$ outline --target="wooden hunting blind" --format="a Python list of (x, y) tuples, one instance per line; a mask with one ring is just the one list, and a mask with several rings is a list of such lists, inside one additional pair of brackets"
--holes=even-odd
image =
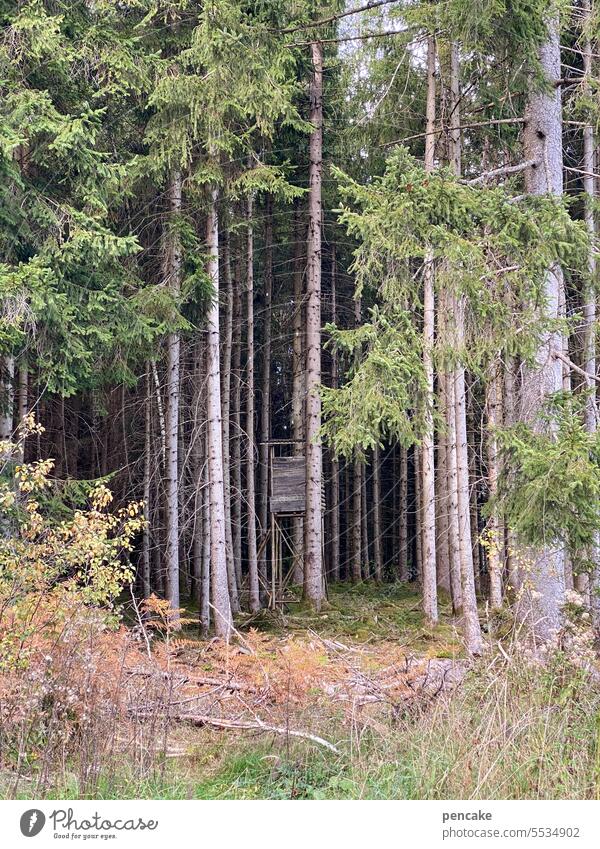
[[(304, 560), (302, 528), (306, 510), (306, 473), (304, 444), (288, 440), (268, 442), (269, 527), (264, 529), (258, 548), (258, 561), (268, 562), (267, 550), (270, 541), (270, 577), (265, 571), (259, 570), (259, 580), (268, 599), (269, 605), (272, 609), (299, 602), (298, 596), (290, 591), (295, 567)], [(299, 528), (300, 534), (295, 533)]]
[(305, 456), (271, 456), (271, 481), (270, 512), (279, 515), (303, 515), (305, 511)]

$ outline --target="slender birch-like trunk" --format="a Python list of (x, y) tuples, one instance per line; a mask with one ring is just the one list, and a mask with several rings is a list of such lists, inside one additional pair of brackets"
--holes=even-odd
[(310, 86), (310, 121), (313, 127), (310, 137), (309, 196), (309, 223), (307, 253), (306, 361), (306, 503), (304, 565), (304, 597), (314, 609), (320, 610), (323, 598), (322, 533), (322, 448), (320, 435), (321, 419), (321, 404), (319, 390), (321, 379), (321, 238), (322, 216), (322, 166), (323, 92), (323, 50), (321, 42), (313, 42), (311, 46), (313, 70)]
[[(176, 331), (167, 335), (166, 395), (165, 408), (165, 433), (166, 453), (165, 476), (166, 543), (165, 550), (167, 594), (172, 609), (180, 609), (179, 584), (180, 577), (179, 554), (179, 501), (178, 497), (179, 485), (178, 446), (180, 391), (180, 333)], [(175, 298), (179, 296), (181, 271), (181, 247), (174, 221), (181, 212), (182, 194), (182, 185), (181, 172), (175, 170), (170, 177), (168, 191), (171, 226), (166, 238), (165, 249), (165, 279)]]
[(211, 602), (215, 632), (218, 637), (228, 640), (231, 634), (232, 618), (228, 581), (224, 495), (220, 357), (219, 263), (218, 188), (212, 185), (210, 192), (207, 225), (208, 273), (214, 287), (214, 294), (207, 318), (207, 414), (210, 558)]
[[(434, 381), (433, 356), (435, 317), (435, 274), (433, 254), (427, 251), (423, 271), (423, 361), (426, 384), (426, 396), (424, 400), (424, 429), (420, 454), (421, 463), (422, 551), (421, 576), (424, 614), (428, 622), (432, 624), (438, 622), (436, 554), (435, 457), (433, 412), (434, 404)], [(436, 51), (434, 37), (430, 36), (427, 43), (427, 90), (425, 156), (425, 171), (430, 172), (434, 170), (436, 99)]]
[(252, 218), (254, 205), (252, 195), (249, 194), (247, 204), (247, 254), (246, 287), (247, 353), (246, 384), (246, 429), (247, 445), (246, 468), (247, 518), (247, 542), (249, 581), (249, 609), (253, 614), (260, 609), (260, 595), (257, 550), (255, 472), (255, 437), (254, 370), (254, 239)]

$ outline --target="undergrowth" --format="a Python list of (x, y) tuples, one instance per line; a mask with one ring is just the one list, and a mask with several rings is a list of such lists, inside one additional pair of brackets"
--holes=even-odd
[[(293, 799), (449, 799), (453, 798), (562, 799), (600, 799), (600, 688), (589, 672), (575, 667), (565, 654), (557, 653), (543, 666), (527, 660), (517, 642), (497, 654), (490, 652), (472, 668), (459, 688), (425, 703), (408, 704), (404, 710), (383, 709), (371, 723), (358, 712), (351, 720), (331, 702), (329, 713), (320, 708), (318, 717), (310, 704), (297, 707), (292, 719), (295, 727), (308, 727), (339, 747), (337, 756), (305, 742), (281, 736), (174, 726), (164, 747), (141, 765), (120, 755), (98, 769), (91, 784), (82, 785), (75, 752), (44, 789), (45, 798)], [(361, 646), (368, 641), (406, 640), (413, 651), (425, 649), (432, 656), (458, 655), (459, 646), (449, 617), (432, 634), (425, 630), (411, 590), (405, 587), (361, 588), (343, 587), (330, 594), (330, 607), (316, 618), (299, 610), (286, 616), (286, 623), (270, 618), (268, 622), (273, 631), (284, 626)], [(0, 774), (0, 793), (3, 797), (40, 798), (35, 770), (16, 783), (8, 773)], [(353, 630), (353, 620), (360, 613), (358, 632)]]

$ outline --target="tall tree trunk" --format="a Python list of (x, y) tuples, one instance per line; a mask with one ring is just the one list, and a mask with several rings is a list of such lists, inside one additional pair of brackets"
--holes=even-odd
[(306, 368), (306, 503), (304, 565), (304, 597), (314, 609), (320, 610), (323, 599), (322, 532), (322, 450), (320, 434), (321, 420), (321, 405), (319, 391), (321, 379), (321, 237), (322, 215), (322, 137), (323, 115), (323, 50), (321, 42), (313, 42), (311, 46), (313, 71), (310, 87), (310, 121), (313, 127), (310, 138), (309, 195), (309, 225), (307, 251)]
[(367, 497), (367, 489), (366, 485), (367, 473), (366, 461), (363, 461), (360, 466), (361, 476), (361, 557), (363, 569), (363, 578), (367, 581), (370, 577), (370, 558), (369, 551)]
[[(363, 546), (363, 524), (362, 520), (363, 506), (362, 490), (363, 476), (363, 462), (357, 449), (354, 454), (353, 467), (353, 488), (352, 509), (353, 515), (352, 538), (352, 580), (358, 583), (362, 580), (369, 565), (364, 561)], [(361, 324), (361, 297), (354, 297), (354, 327), (359, 328)], [(355, 365), (358, 366), (360, 359), (360, 351), (355, 352)]]
[(237, 582), (240, 589), (242, 585), (242, 491), (241, 462), (241, 338), (242, 312), (242, 282), (243, 275), (240, 260), (236, 264), (236, 277), (234, 291), (232, 363), (231, 402), (231, 423), (232, 427), (231, 442), (231, 462), (230, 466), (231, 486), (231, 516), (233, 556)]
[(228, 581), (224, 494), (220, 359), (219, 278), (219, 237), (217, 204), (218, 200), (218, 189), (212, 185), (210, 192), (207, 226), (208, 272), (215, 292), (207, 317), (207, 413), (210, 556), (211, 600), (215, 632), (218, 637), (228, 640), (231, 634), (232, 618)]
[[(273, 274), (274, 231), (273, 218), (273, 195), (267, 194), (265, 217), (265, 252), (263, 302), (263, 334), (261, 380), (261, 404), (259, 450), (259, 524), (263, 535), (268, 531), (268, 480), (269, 446), (271, 426), (271, 338)], [(258, 567), (265, 583), (267, 578), (266, 545)]]
[(222, 249), (225, 289), (225, 321), (221, 376), (222, 380), (222, 428), (225, 528), (228, 584), (232, 614), (238, 613), (240, 609), (239, 595), (233, 547), (231, 508), (230, 445), (231, 366), (232, 360), (233, 332), (233, 287), (229, 239), (229, 234), (225, 230), (222, 236)]
[(247, 449), (246, 464), (247, 520), (247, 540), (249, 583), (249, 610), (254, 613), (260, 609), (260, 593), (257, 554), (255, 473), (255, 439), (254, 370), (254, 258), (253, 211), (253, 196), (249, 195), (247, 205), (247, 262), (246, 279), (247, 323), (246, 422)]
[[(595, 155), (595, 136), (593, 124), (589, 123), (583, 130), (583, 181), (585, 197), (585, 220), (590, 242), (588, 261), (589, 284), (585, 287), (583, 308), (584, 326), (584, 370), (589, 377), (586, 389), (588, 393), (585, 410), (585, 425), (588, 433), (593, 434), (597, 431), (598, 410), (595, 379), (596, 373), (596, 254), (596, 226), (594, 210), (595, 193)], [(577, 588), (589, 594), (594, 626), (600, 629), (600, 535), (596, 534), (591, 552), (592, 570), (588, 580), (583, 582)], [(584, 50), (584, 84), (586, 93), (589, 98), (593, 73), (593, 50), (591, 36), (588, 30), (585, 37)], [(593, 23), (593, 0), (583, 0), (584, 27), (589, 28)]]
[[(457, 463), (455, 402), (454, 370), (444, 374), (446, 403), (445, 410), (445, 420), (447, 433), (446, 440), (446, 463), (448, 498), (448, 522), (451, 590), (453, 611), (455, 615), (460, 616), (463, 611), (462, 581), (458, 503), (458, 486)], [(449, 300), (449, 293), (445, 293)]]
[(381, 478), (381, 454), (379, 446), (376, 445), (373, 456), (373, 519), (374, 567), (374, 577), (376, 581), (380, 583), (383, 579), (383, 550), (382, 527), (382, 501)]
[[(454, 421), (454, 438), (456, 455), (457, 526), (461, 581), (461, 595), (465, 643), (467, 650), (472, 654), (480, 654), (482, 649), (482, 638), (476, 601), (470, 510), (470, 493), (466, 415), (465, 370), (460, 363), (454, 370), (452, 382)], [(460, 172), (461, 154), (460, 127), (460, 74), (458, 48), (454, 42), (451, 46), (451, 85), (452, 145), (451, 164), (457, 176)], [(465, 304), (463, 296), (453, 296), (450, 300), (455, 323), (454, 332), (455, 350), (461, 351), (464, 347), (464, 316)]]
[(352, 556), (351, 574), (353, 583), (362, 581), (362, 549), (361, 532), (362, 528), (361, 517), (362, 507), (361, 488), (362, 480), (360, 460), (355, 456), (353, 463), (352, 478), (352, 542), (351, 546)]
[[(446, 457), (447, 451), (447, 433), (443, 430), (437, 433), (436, 464), (436, 543), (437, 565), (437, 580), (438, 586), (451, 595), (451, 574), (449, 540), (449, 500)], [(443, 421), (446, 417), (446, 393), (444, 375), (439, 375), (438, 383), (439, 412)], [(440, 298), (437, 313), (439, 322), (439, 313), (444, 308)]]
[[(340, 574), (340, 510), (339, 495), (340, 483), (339, 460), (336, 455), (332, 453), (331, 462), (331, 503), (330, 507), (331, 515), (331, 579), (339, 582)], [(337, 300), (336, 295), (337, 273), (337, 262), (335, 245), (333, 245), (331, 263), (331, 292), (332, 312), (331, 319), (334, 326), (337, 321)], [(332, 387), (337, 389), (339, 382), (339, 366), (337, 349), (332, 351)]]
[(206, 459), (202, 467), (201, 489), (202, 497), (202, 519), (201, 526), (202, 532), (201, 545), (201, 574), (199, 614), (200, 634), (204, 637), (208, 636), (211, 622), (210, 598), (211, 594), (211, 533), (210, 510), (210, 490), (208, 457), (209, 453), (208, 434), (207, 429), (204, 440), (204, 455)]
[(151, 498), (152, 448), (152, 417), (151, 413), (152, 397), (152, 389), (150, 367), (149, 361), (147, 361), (145, 371), (145, 382), (144, 419), (145, 423), (144, 434), (144, 460), (143, 483), (143, 510), (144, 526), (142, 534), (142, 590), (144, 598), (148, 598), (151, 593), (151, 527), (150, 523), (152, 514)]
[[(501, 399), (500, 376), (498, 363), (493, 363), (491, 367), (487, 387), (487, 471), (489, 498), (492, 502), (496, 499), (498, 491), (498, 456), (496, 431), (501, 423), (501, 419), (499, 407)], [(490, 583), (489, 596), (492, 609), (501, 608), (503, 596), (502, 592), (501, 529), (498, 519), (497, 508), (493, 507), (488, 519), (486, 531), (486, 547), (489, 578)]]
[[(527, 168), (525, 173), (526, 189), (532, 195), (554, 194), (561, 196), (563, 191), (562, 120), (561, 90), (559, 81), (561, 77), (561, 64), (558, 16), (549, 21), (547, 37), (539, 52), (540, 68), (545, 78), (543, 86), (533, 75), (530, 81), (525, 118), (524, 138), (525, 160), (535, 160), (537, 166)], [(524, 592), (520, 607), (521, 617), (529, 622), (533, 634), (541, 641), (551, 640), (561, 627), (565, 591), (564, 554), (563, 546), (557, 543), (548, 543), (537, 548), (527, 547), (523, 553), (526, 562), (527, 578), (523, 585)], [(545, 427), (541, 414), (544, 404), (552, 394), (562, 389), (562, 362), (555, 357), (555, 351), (562, 351), (563, 338), (559, 331), (545, 333), (536, 353), (534, 363), (523, 368), (521, 390), (521, 420), (531, 425), (537, 432)], [(545, 319), (558, 319), (560, 295), (563, 279), (562, 269), (558, 263), (547, 270), (540, 298)]]
[[(200, 614), (200, 628), (203, 632), (202, 610), (203, 594), (202, 584), (203, 574), (203, 545), (205, 528), (204, 523), (204, 507), (206, 502), (208, 516), (208, 506), (206, 480), (206, 439), (205, 432), (202, 426), (202, 410), (204, 393), (203, 376), (203, 358), (204, 350), (200, 339), (197, 339), (194, 346), (191, 452), (194, 488), (192, 544), (192, 569), (194, 580), (195, 598), (199, 606)], [(208, 633), (208, 625), (205, 632)]]
[[(433, 254), (427, 251), (423, 271), (423, 363), (427, 386), (424, 404), (424, 429), (420, 454), (421, 464), (422, 542), (422, 585), (424, 614), (428, 622), (432, 624), (438, 622), (437, 593), (435, 504), (435, 459), (433, 413), (434, 403), (434, 382), (433, 355), (435, 316), (434, 269)], [(434, 37), (429, 36), (427, 51), (427, 95), (425, 151), (425, 170), (430, 173), (434, 168), (435, 145), (436, 85), (435, 77), (436, 53)]]
[[(294, 442), (294, 456), (302, 456), (305, 450), (304, 439), (304, 404), (306, 384), (303, 356), (304, 349), (303, 290), (303, 282), (306, 265), (306, 239), (299, 234), (304, 234), (300, 202), (296, 201), (294, 209), (294, 234), (295, 242), (293, 280), (293, 303), (294, 307), (293, 320), (292, 379), (292, 435)], [(303, 585), (304, 577), (303, 548), (303, 521), (301, 517), (294, 517), (292, 529), (294, 551), (293, 574), (293, 583), (298, 586)]]
[[(165, 419), (166, 458), (165, 475), (166, 542), (165, 555), (168, 599), (172, 608), (177, 610), (180, 606), (179, 587), (179, 504), (178, 496), (179, 486), (178, 451), (180, 388), (180, 335), (178, 331), (169, 334), (167, 338), (166, 392)], [(181, 248), (176, 226), (176, 218), (181, 212), (182, 190), (181, 172), (175, 171), (170, 177), (168, 189), (170, 226), (165, 245), (165, 280), (177, 299), (180, 288), (181, 262)]]
[(399, 534), (398, 538), (399, 554), (398, 576), (400, 581), (405, 582), (409, 581), (410, 577), (408, 550), (408, 453), (407, 448), (403, 446), (399, 446), (400, 456), (400, 479), (399, 502), (398, 516), (399, 524)]

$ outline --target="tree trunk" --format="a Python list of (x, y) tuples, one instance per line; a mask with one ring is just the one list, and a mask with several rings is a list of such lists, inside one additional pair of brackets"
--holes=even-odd
[[(263, 333), (261, 381), (261, 403), (259, 453), (260, 464), (259, 469), (259, 524), (262, 535), (268, 531), (268, 477), (269, 445), (271, 426), (271, 357), (273, 266), (274, 236), (273, 215), (273, 195), (267, 194), (265, 217), (265, 257), (264, 274)], [(260, 573), (266, 584), (267, 578), (266, 547), (265, 545), (259, 566)]]
[(399, 550), (398, 576), (400, 581), (407, 582), (410, 577), (408, 562), (408, 455), (407, 448), (403, 446), (399, 446), (400, 456), (400, 482), (398, 516), (399, 526), (398, 542)]
[(145, 390), (144, 411), (145, 415), (144, 444), (143, 498), (143, 510), (144, 526), (142, 536), (142, 590), (144, 598), (148, 598), (151, 593), (151, 558), (150, 553), (151, 535), (151, 484), (152, 462), (152, 418), (151, 414), (152, 394), (150, 364), (147, 360), (145, 372)]
[(222, 235), (222, 249), (225, 289), (225, 335), (222, 357), (222, 426), (225, 527), (228, 583), (232, 613), (240, 612), (239, 591), (234, 557), (232, 527), (231, 500), (230, 447), (231, 376), (233, 337), (233, 284), (231, 270), (231, 261), (229, 239), (229, 234), (225, 230)]
[(249, 195), (247, 205), (247, 271), (246, 280), (247, 322), (246, 423), (247, 450), (246, 463), (247, 519), (247, 539), (249, 582), (249, 609), (253, 614), (260, 609), (260, 594), (257, 549), (255, 483), (255, 467), (254, 454), (255, 450), (254, 421), (255, 416), (254, 401), (254, 241), (252, 220), (253, 216), (253, 196)]
[(382, 505), (381, 501), (382, 497), (381, 484), (381, 459), (379, 446), (377, 445), (374, 450), (373, 459), (373, 531), (374, 555), (374, 577), (377, 582), (381, 583), (383, 579), (383, 550), (382, 527)]
[[(293, 304), (294, 308), (293, 319), (292, 380), (292, 434), (294, 442), (294, 454), (301, 457), (305, 451), (304, 438), (304, 402), (306, 383), (303, 359), (303, 330), (304, 326), (303, 315), (303, 281), (306, 264), (305, 255), (307, 239), (299, 237), (303, 230), (300, 204), (297, 200), (294, 210), (294, 224), (295, 244), (293, 282)], [(292, 531), (294, 548), (293, 581), (295, 585), (302, 586), (304, 581), (303, 544), (303, 521), (301, 517), (294, 517)]]
[(242, 571), (241, 567), (242, 553), (242, 490), (241, 467), (241, 346), (242, 304), (241, 282), (242, 278), (241, 262), (237, 262), (236, 267), (236, 278), (234, 290), (233, 329), (232, 362), (231, 405), (231, 422), (232, 426), (231, 443), (231, 462), (230, 466), (231, 480), (231, 516), (233, 556), (237, 582), (240, 589), (242, 585)]
[[(549, 24), (547, 38), (539, 52), (539, 63), (546, 82), (543, 87), (535, 77), (531, 78), (525, 117), (524, 140), (525, 160), (536, 160), (536, 166), (527, 168), (525, 175), (527, 192), (533, 195), (555, 194), (563, 195), (563, 179), (561, 79), (561, 64), (558, 17), (553, 17)], [(523, 551), (527, 579), (523, 585), (524, 591), (520, 606), (520, 616), (528, 622), (535, 637), (542, 641), (552, 640), (561, 626), (565, 591), (564, 548), (560, 543), (550, 543), (535, 549), (529, 546)], [(544, 427), (541, 413), (548, 398), (562, 388), (562, 362), (554, 356), (554, 351), (562, 351), (562, 336), (559, 331), (545, 333), (536, 353), (534, 364), (523, 367), (521, 390), (521, 419), (539, 431)], [(558, 263), (547, 270), (540, 298), (545, 319), (558, 319), (560, 294), (563, 283), (562, 269)]]
[[(468, 653), (480, 655), (482, 648), (482, 638), (476, 600), (471, 529), (468, 447), (466, 418), (465, 374), (463, 365), (459, 364), (454, 370), (451, 391), (453, 395), (455, 457), (458, 549), (460, 558), (461, 596), (465, 643)], [(452, 146), (451, 163), (457, 176), (460, 172), (461, 155), (460, 122), (460, 74), (458, 48), (456, 44), (451, 44), (451, 82)], [(460, 351), (464, 348), (464, 313), (465, 305), (463, 296), (454, 296), (448, 300), (454, 316), (454, 349)]]
[(210, 511), (210, 491), (208, 458), (209, 450), (207, 430), (204, 440), (204, 454), (206, 459), (202, 467), (201, 489), (202, 499), (202, 521), (201, 526), (202, 530), (200, 600), (199, 613), (200, 635), (206, 638), (209, 634), (211, 619), (210, 601), (211, 589), (211, 534)]
[[(585, 430), (592, 435), (597, 429), (598, 408), (596, 401), (596, 268), (596, 228), (594, 211), (595, 189), (594, 167), (595, 139), (594, 126), (588, 123), (583, 129), (583, 183), (585, 198), (585, 221), (590, 241), (588, 260), (589, 282), (584, 291), (583, 315), (584, 327), (583, 353), (584, 369), (589, 378), (586, 385), (587, 396), (585, 410)], [(593, 565), (591, 574), (581, 574), (576, 577), (576, 588), (585, 595), (591, 606), (595, 628), (600, 627), (600, 598), (598, 594), (600, 587), (600, 537), (597, 533), (590, 554), (590, 559)], [(593, 51), (589, 34), (587, 34), (584, 46), (584, 84), (586, 95), (591, 96), (591, 83), (593, 72)], [(584, 26), (592, 26), (592, 0), (583, 0), (583, 11), (585, 15)]]
[[(331, 502), (330, 506), (331, 516), (331, 577), (333, 581), (340, 581), (340, 512), (339, 493), (340, 483), (339, 460), (337, 456), (331, 455)], [(331, 319), (334, 326), (337, 321), (337, 303), (336, 294), (337, 270), (335, 244), (332, 248), (331, 269), (331, 289), (332, 311)], [(332, 372), (332, 387), (337, 389), (339, 382), (339, 366), (337, 350), (333, 349), (331, 366)]]
[(209, 499), (210, 556), (211, 599), (215, 632), (218, 637), (228, 640), (231, 634), (232, 620), (228, 581), (224, 495), (220, 360), (219, 281), (219, 238), (217, 204), (219, 191), (214, 185), (210, 191), (209, 208), (207, 220), (208, 273), (214, 287), (214, 294), (207, 318), (207, 420)]
[(322, 192), (323, 59), (321, 42), (313, 42), (311, 46), (312, 53), (313, 73), (310, 86), (310, 121), (313, 127), (310, 138), (309, 193), (309, 225), (307, 251), (306, 370), (306, 507), (304, 561), (304, 597), (314, 610), (320, 610), (323, 598), (322, 537), (322, 450), (320, 434), (321, 420), (321, 405), (319, 391), (321, 379), (321, 254)]
[(362, 579), (362, 550), (361, 531), (362, 527), (361, 518), (361, 510), (362, 506), (361, 489), (362, 480), (360, 460), (355, 457), (353, 462), (352, 485), (352, 566), (351, 571), (352, 577), (352, 581), (359, 583)]
[[(433, 416), (434, 400), (434, 384), (433, 353), (435, 318), (434, 269), (433, 254), (427, 251), (423, 271), (423, 363), (427, 386), (424, 404), (424, 429), (420, 454), (421, 463), (422, 547), (421, 577), (423, 597), (423, 609), (426, 620), (431, 624), (438, 622), (437, 593), (435, 504), (435, 461)], [(430, 172), (434, 170), (436, 99), (436, 85), (435, 76), (436, 54), (434, 39), (431, 35), (428, 39), (427, 60), (427, 95), (425, 151), (425, 171)]]
[(191, 452), (194, 488), (192, 544), (192, 569), (194, 581), (194, 594), (200, 610), (200, 630), (203, 631), (202, 604), (204, 598), (202, 585), (203, 575), (203, 547), (205, 527), (205, 502), (208, 510), (207, 487), (205, 489), (206, 465), (206, 437), (202, 427), (202, 410), (204, 390), (203, 381), (203, 347), (201, 341), (197, 339), (194, 346)]
[[(499, 367), (497, 363), (493, 363), (487, 384), (487, 471), (489, 499), (493, 501), (497, 496), (498, 490), (498, 457), (496, 431), (501, 423), (501, 418), (499, 414), (499, 407), (501, 392)], [(490, 586), (489, 591), (491, 609), (501, 608), (502, 604), (502, 591), (501, 530), (497, 512), (497, 508), (493, 508), (487, 523), (485, 542)]]
[[(165, 470), (166, 545), (165, 552), (167, 587), (167, 596), (172, 608), (178, 610), (180, 606), (179, 587), (179, 493), (178, 442), (180, 390), (180, 332), (173, 332), (167, 335), (166, 393), (165, 416), (166, 463)], [(171, 226), (166, 239), (165, 252), (165, 279), (176, 299), (180, 289), (181, 261), (181, 248), (177, 232), (175, 219), (181, 212), (182, 191), (181, 172), (175, 171), (170, 177), (168, 189)]]

